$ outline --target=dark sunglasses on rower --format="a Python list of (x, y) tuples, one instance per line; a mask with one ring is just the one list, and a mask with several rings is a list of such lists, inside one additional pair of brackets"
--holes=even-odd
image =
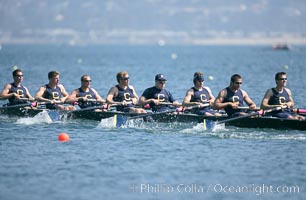
[(287, 78), (280, 78), (277, 80), (283, 80), (281, 81), (286, 80), (287, 80)]
[(15, 77), (23, 77), (23, 75), (15, 75)]
[(243, 83), (241, 82), (235, 82), (235, 84), (237, 84), (241, 85)]
[(92, 80), (83, 80), (83, 82), (92, 82)]
[(129, 80), (129, 77), (122, 77), (124, 78), (120, 78), (123, 80)]

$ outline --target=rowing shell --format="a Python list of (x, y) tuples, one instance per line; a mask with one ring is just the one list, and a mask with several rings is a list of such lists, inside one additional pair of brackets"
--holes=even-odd
[[(247, 128), (262, 128), (285, 129), (302, 130), (306, 130), (306, 120), (299, 121), (299, 120), (284, 119), (269, 117), (249, 117), (233, 121), (225, 122), (225, 125), (230, 126), (242, 127)], [(166, 123), (176, 122), (191, 123), (203, 123), (207, 129), (212, 129), (218, 122), (229, 118), (225, 116), (218, 117), (214, 116), (203, 116), (194, 114), (186, 113), (155, 113), (150, 115), (141, 117), (144, 121), (152, 121)], [(114, 111), (101, 112), (97, 112), (90, 110), (78, 110), (64, 114), (66, 117), (74, 119), (84, 119), (100, 121), (104, 119), (116, 116), (116, 126), (121, 126), (124, 122), (122, 123), (118, 117), (119, 116), (125, 120), (129, 120), (129, 118), (137, 117), (138, 114), (132, 114)], [(28, 116), (32, 117), (46, 109), (34, 109), (30, 107), (23, 105), (24, 106), (19, 105), (8, 108), (4, 107), (0, 107), (0, 113), (10, 115), (24, 116)], [(51, 118), (55, 120), (59, 120), (59, 114), (55, 111), (49, 111)]]
[(289, 129), (296, 130), (306, 130), (306, 120), (301, 120), (285, 119), (270, 117), (259, 117), (255, 118), (244, 118), (239, 120), (233, 121), (224, 124), (238, 127), (251, 128), (269, 128), (285, 130)]
[[(243, 118), (238, 120), (230, 121), (225, 123), (226, 126), (231, 126), (249, 128), (262, 128), (283, 129), (306, 130), (306, 120), (301, 120), (303, 121), (288, 119), (283, 119), (271, 117), (250, 117), (248, 118)], [(189, 123), (203, 123), (205, 128), (209, 130), (214, 129), (218, 121), (222, 121), (229, 118), (226, 116), (219, 116), (221, 117), (213, 116), (203, 116), (194, 114), (186, 113), (157, 113), (152, 115), (148, 113), (148, 116), (144, 115), (141, 118), (145, 121), (152, 121), (166, 123), (178, 122)], [(123, 125), (126, 121), (130, 119), (134, 119), (137, 114), (130, 114), (118, 112), (101, 112), (79, 111), (81, 112), (76, 112), (71, 115), (72, 118), (86, 119), (99, 121), (103, 119), (116, 116), (116, 127)]]
[(0, 107), (0, 113), (4, 115), (10, 115), (22, 117), (28, 117), (26, 116), (32, 117), (43, 111), (43, 109), (36, 109), (31, 107), (31, 104), (16, 104), (18, 105), (6, 106)]
[(40, 109), (35, 107), (32, 107), (32, 104), (19, 104), (15, 105), (7, 106), (0, 107), (0, 113), (3, 115), (13, 116), (24, 117), (33, 117), (44, 111), (47, 112), (48, 115), (53, 122), (61, 120), (61, 113), (55, 110), (44, 109)]

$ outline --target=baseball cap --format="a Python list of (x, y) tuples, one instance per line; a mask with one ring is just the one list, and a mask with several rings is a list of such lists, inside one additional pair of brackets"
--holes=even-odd
[(200, 81), (204, 81), (204, 77), (203, 74), (197, 73), (194, 75), (194, 80)]
[(157, 74), (155, 77), (155, 81), (166, 81), (166, 79), (164, 75), (162, 74)]

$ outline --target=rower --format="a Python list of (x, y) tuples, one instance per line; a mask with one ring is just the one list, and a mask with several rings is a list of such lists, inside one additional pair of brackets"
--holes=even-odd
[(217, 110), (218, 109), (224, 109), (229, 117), (233, 117), (241, 115), (247, 115), (248, 110), (243, 110), (239, 109), (239, 107), (243, 107), (245, 102), (249, 105), (249, 110), (253, 110), (256, 109), (256, 105), (252, 99), (248, 96), (247, 92), (241, 89), (242, 81), (242, 76), (238, 74), (234, 74), (233, 76), (232, 74), (230, 81), (230, 85), (219, 92), (218, 96), (215, 100), (214, 104)]
[(48, 74), (49, 83), (42, 86), (41, 86), (36, 94), (35, 99), (40, 102), (46, 102), (46, 108), (54, 110), (54, 109), (65, 110), (75, 110), (75, 107), (71, 105), (63, 105), (63, 104), (68, 96), (68, 94), (64, 86), (63, 85), (59, 83), (60, 79), (60, 73), (57, 71), (50, 71)]
[(169, 110), (171, 105), (176, 107), (180, 106), (179, 102), (174, 99), (173, 95), (169, 91), (165, 89), (165, 85), (167, 80), (163, 74), (157, 74), (155, 77), (155, 85), (152, 87), (148, 88), (145, 90), (140, 98), (139, 104), (142, 106), (149, 104), (153, 112), (163, 112)]
[(217, 112), (216, 112), (212, 109), (214, 102), (215, 98), (212, 93), (209, 87), (205, 86), (203, 86), (204, 82), (204, 74), (201, 72), (195, 72), (194, 75), (193, 80), (194, 86), (191, 88), (187, 90), (185, 97), (183, 101), (183, 107), (190, 106), (194, 108), (192, 112), (199, 115), (212, 116), (221, 116), (221, 114)]
[(294, 107), (294, 102), (291, 91), (290, 89), (285, 87), (287, 83), (287, 77), (285, 72), (279, 72), (275, 74), (275, 77), (276, 87), (267, 90), (264, 97), (263, 98), (261, 104), (261, 108), (264, 109), (269, 109), (277, 107), (281, 107), (284, 109), (268, 113), (267, 115), (279, 118), (293, 119), (300, 120), (304, 120), (306, 119), (302, 116), (294, 113), (289, 109)]
[(89, 75), (83, 75), (81, 78), (81, 87), (74, 90), (71, 93), (67, 98), (65, 102), (66, 103), (75, 104), (73, 103), (77, 102), (79, 107), (82, 108), (95, 107), (101, 105), (106, 102), (98, 93), (94, 88), (91, 88), (92, 79), (91, 78)]
[(131, 113), (145, 113), (147, 112), (143, 109), (134, 107), (138, 104), (138, 96), (136, 92), (134, 87), (131, 85), (129, 85), (130, 78), (128, 73), (126, 71), (122, 71), (118, 73), (117, 73), (116, 77), (118, 84), (110, 88), (109, 92), (108, 92), (106, 100), (107, 102), (108, 103), (116, 106), (118, 112), (119, 111)]
[(0, 99), (3, 100), (8, 99), (9, 103), (6, 105), (12, 105), (30, 103), (27, 101), (34, 101), (34, 99), (29, 92), (29, 91), (26, 87), (22, 85), (23, 77), (23, 73), (21, 69), (17, 69), (12, 72), (13, 78), (14, 81), (11, 83), (7, 83), (4, 87), (0, 94)]

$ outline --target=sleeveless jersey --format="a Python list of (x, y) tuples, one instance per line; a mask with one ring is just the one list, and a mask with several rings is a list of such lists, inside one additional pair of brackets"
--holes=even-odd
[[(95, 94), (91, 88), (90, 87), (88, 92), (83, 91), (80, 87), (79, 90), (78, 88), (79, 94), (75, 97), (87, 97), (89, 99), (96, 99), (96, 95)], [(78, 104), (80, 108), (84, 108), (96, 106), (100, 104), (101, 103), (96, 102), (84, 101), (79, 101)]]
[[(47, 84), (45, 85), (46, 89), (43, 95), (44, 98), (52, 100), (60, 100), (61, 96), (62, 98), (62, 93), (60, 88), (57, 85), (55, 89), (54, 89), (48, 86), (50, 85)], [(51, 109), (56, 109), (56, 105), (52, 104), (46, 104), (46, 108)]]
[[(227, 94), (225, 98), (224, 98), (223, 102), (237, 102), (238, 106), (243, 106), (243, 95), (241, 90), (240, 89), (235, 92), (232, 92), (229, 87), (226, 88)], [(240, 110), (236, 109), (232, 109), (232, 107), (230, 106), (226, 107), (224, 109), (228, 115), (229, 116), (231, 116), (236, 113), (240, 112)]]
[[(20, 85), (21, 86), (16, 86), (15, 83), (11, 83), (11, 87), (8, 93), (10, 94), (11, 93), (15, 93), (19, 95), (21, 99), (22, 98), (27, 98), (26, 94), (26, 90), (24, 86)], [(14, 97), (10, 97), (8, 100), (10, 105), (19, 104), (27, 103), (27, 101), (25, 100), (18, 100)]]
[[(207, 103), (209, 100), (211, 98), (207, 89), (203, 87), (201, 91), (195, 87), (190, 88), (194, 91), (194, 94), (191, 99), (190, 102), (194, 102)], [(194, 109), (196, 114), (201, 114), (205, 112), (210, 112), (211, 114), (212, 108), (211, 110), (210, 106), (206, 106), (208, 107), (198, 108)]]
[(50, 85), (47, 84), (45, 85), (46, 89), (43, 95), (44, 98), (52, 100), (58, 100), (62, 97), (62, 93), (60, 88), (57, 85), (55, 89), (48, 86)]
[(284, 88), (282, 93), (277, 92), (275, 89), (276, 88), (271, 88), (272, 92), (273, 92), (273, 96), (269, 99), (268, 104), (271, 105), (281, 105), (287, 103), (289, 100), (289, 95), (285, 88)]
[(134, 95), (134, 93), (133, 91), (129, 86), (125, 89), (121, 88), (119, 85), (116, 85), (116, 86), (118, 90), (118, 95), (112, 99), (116, 102), (121, 102), (125, 101), (127, 104), (126, 106), (117, 106), (117, 111), (129, 112), (128, 111), (130, 110), (128, 109), (135, 106), (132, 104), (132, 98), (136, 97)]
[[(273, 92), (273, 96), (269, 99), (268, 104), (271, 105), (281, 105), (286, 103), (289, 102), (289, 95), (285, 88), (284, 88), (282, 93), (279, 93), (279, 92), (274, 89), (276, 88), (271, 88), (272, 92)], [(288, 118), (292, 113), (289, 108), (285, 108), (285, 109), (277, 111), (274, 111), (267, 114), (267, 116), (271, 116), (279, 118)]]
[(190, 101), (191, 102), (197, 102), (206, 103), (211, 98), (207, 89), (202, 87), (202, 90), (201, 91), (194, 87), (190, 88), (194, 91), (194, 94)]

